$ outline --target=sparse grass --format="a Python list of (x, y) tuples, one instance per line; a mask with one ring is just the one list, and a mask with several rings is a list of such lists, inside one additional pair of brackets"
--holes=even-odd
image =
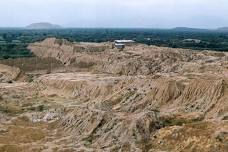
[(76, 63), (78, 62), (73, 62), (72, 66), (78, 67), (79, 68), (83, 68), (81, 69), (86, 68), (90, 68), (96, 64), (92, 62), (93, 61), (86, 63), (88, 62), (79, 61), (81, 62)]
[(11, 125), (9, 125), (8, 132), (6, 133), (2, 136), (0, 136), (0, 143), (5, 144), (13, 144), (28, 143), (35, 142), (41, 140), (45, 138), (46, 134), (44, 130), (46, 128), (44, 124), (35, 124), (31, 123), (27, 117), (21, 117), (13, 121)]
[(7, 145), (0, 146), (0, 151), (3, 152), (19, 152), (23, 150), (19, 147), (19, 146), (15, 144), (16, 145), (9, 144), (5, 144)]
[[(65, 67), (60, 62), (52, 58), (45, 58), (43, 59), (34, 57), (30, 57), (28, 58), (24, 58), (8, 59), (0, 60), (0, 64), (4, 64), (6, 65), (19, 67), (22, 70), (26, 72), (34, 71), (39, 70), (43, 70), (52, 69), (60, 67)], [(32, 80), (31, 76), (28, 80), (28, 81), (32, 81)], [(50, 64), (51, 63), (53, 64)]]
[(27, 75), (27, 81), (29, 82), (33, 82), (33, 75)]
[(32, 111), (42, 112), (42, 111), (46, 110), (45, 106), (43, 105), (37, 105), (39, 106), (35, 105), (37, 106), (30, 106), (27, 108), (25, 109)]
[(135, 94), (135, 91), (130, 91), (126, 93), (123, 98), (126, 99), (123, 101), (126, 101), (132, 96)]
[(212, 124), (208, 122), (204, 122), (200, 121), (202, 122), (197, 122), (189, 123), (188, 126), (193, 128), (196, 129), (205, 130), (210, 129), (211, 125), (209, 124)]
[(38, 111), (41, 112), (44, 110), (44, 105), (39, 105), (37, 108)]
[[(43, 143), (52, 142), (53, 142), (54, 139), (58, 139), (62, 137), (62, 130), (58, 131), (57, 133), (53, 131), (59, 127), (56, 121), (50, 124), (46, 123), (34, 123), (30, 121), (28, 117), (24, 116), (21, 117), (19, 117), (11, 122), (10, 124), (7, 124), (7, 132), (2, 133), (2, 135), (0, 132), (0, 152), (19, 152), (23, 151), (27, 152), (42, 152), (43, 150), (48, 148), (48, 146), (43, 146)], [(53, 138), (52, 139), (53, 132), (55, 137)]]
[(9, 104), (5, 105), (0, 105), (0, 111), (4, 112), (5, 113), (14, 115), (15, 114), (19, 114), (23, 113), (23, 109), (20, 107), (15, 105)]
[(24, 127), (14, 127), (10, 128), (11, 130), (11, 135), (14, 136), (17, 141), (17, 142), (26, 143), (32, 142), (43, 139), (45, 137), (45, 133), (41, 130), (38, 127), (37, 129)]
[(171, 119), (167, 119), (163, 120), (163, 125), (166, 126), (182, 126), (184, 124), (191, 124), (196, 123), (200, 120), (191, 119), (187, 119), (173, 118), (169, 118)]
[(164, 120), (163, 122), (164, 126), (177, 126), (175, 125), (180, 126), (181, 126), (185, 123), (187, 122), (185, 120), (177, 119), (170, 119), (168, 120)]
[(20, 119), (24, 122), (29, 122), (30, 121), (28, 117), (24, 116), (20, 117)]

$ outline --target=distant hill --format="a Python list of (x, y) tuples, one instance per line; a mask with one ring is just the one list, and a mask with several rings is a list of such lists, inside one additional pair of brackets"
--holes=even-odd
[(228, 27), (221, 27), (216, 30), (223, 31), (228, 31)]
[(63, 28), (59, 25), (57, 25), (45, 22), (40, 22), (42, 23), (34, 23), (27, 26), (25, 27), (28, 29), (58, 29)]
[(173, 28), (172, 30), (179, 31), (194, 31), (198, 32), (203, 31), (208, 31), (208, 29), (192, 28), (186, 27), (175, 27), (177, 28)]

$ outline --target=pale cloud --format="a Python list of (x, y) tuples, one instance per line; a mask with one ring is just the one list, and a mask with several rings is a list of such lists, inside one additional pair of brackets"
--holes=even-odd
[(20, 26), (24, 26), (33, 22), (37, 22), (46, 21), (70, 27), (137, 27), (159, 27), (163, 28), (168, 27), (182, 26), (201, 27), (211, 28), (219, 26), (228, 26), (228, 18), (227, 20), (228, 13), (227, 9), (228, 7), (228, 0), (0, 0), (0, 20), (1, 18), (0, 26), (9, 26), (13, 27)]

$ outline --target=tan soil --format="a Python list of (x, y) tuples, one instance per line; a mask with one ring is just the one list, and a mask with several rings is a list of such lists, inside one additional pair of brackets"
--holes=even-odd
[[(159, 152), (164, 151), (171, 152), (193, 152), (197, 151), (208, 152), (228, 152), (228, 70), (228, 53), (208, 51), (200, 51), (166, 48), (136, 44), (132, 46), (128, 46), (122, 51), (112, 48), (112, 43), (76, 43), (51, 38), (28, 46), (40, 59), (53, 58), (64, 64), (65, 68), (58, 66), (48, 74), (38, 72), (38, 76), (34, 77), (32, 82), (26, 82), (0, 83), (1, 96), (0, 101), (0, 128), (0, 151), (55, 151), (59, 152), (68, 151), (88, 152), (99, 151), (124, 151)], [(35, 73), (30, 70), (29, 74)]]

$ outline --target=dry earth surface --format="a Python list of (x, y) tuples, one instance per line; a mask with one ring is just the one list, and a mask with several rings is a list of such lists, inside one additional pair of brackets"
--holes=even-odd
[(228, 53), (209, 51), (200, 51), (166, 48), (136, 44), (132, 46), (128, 46), (122, 51), (113, 48), (111, 43), (74, 43), (53, 38), (32, 44), (28, 48), (38, 57), (11, 61), (0, 61), (6, 65), (0, 65), (0, 151), (7, 152), (107, 152), (195, 152), (228, 152)]

